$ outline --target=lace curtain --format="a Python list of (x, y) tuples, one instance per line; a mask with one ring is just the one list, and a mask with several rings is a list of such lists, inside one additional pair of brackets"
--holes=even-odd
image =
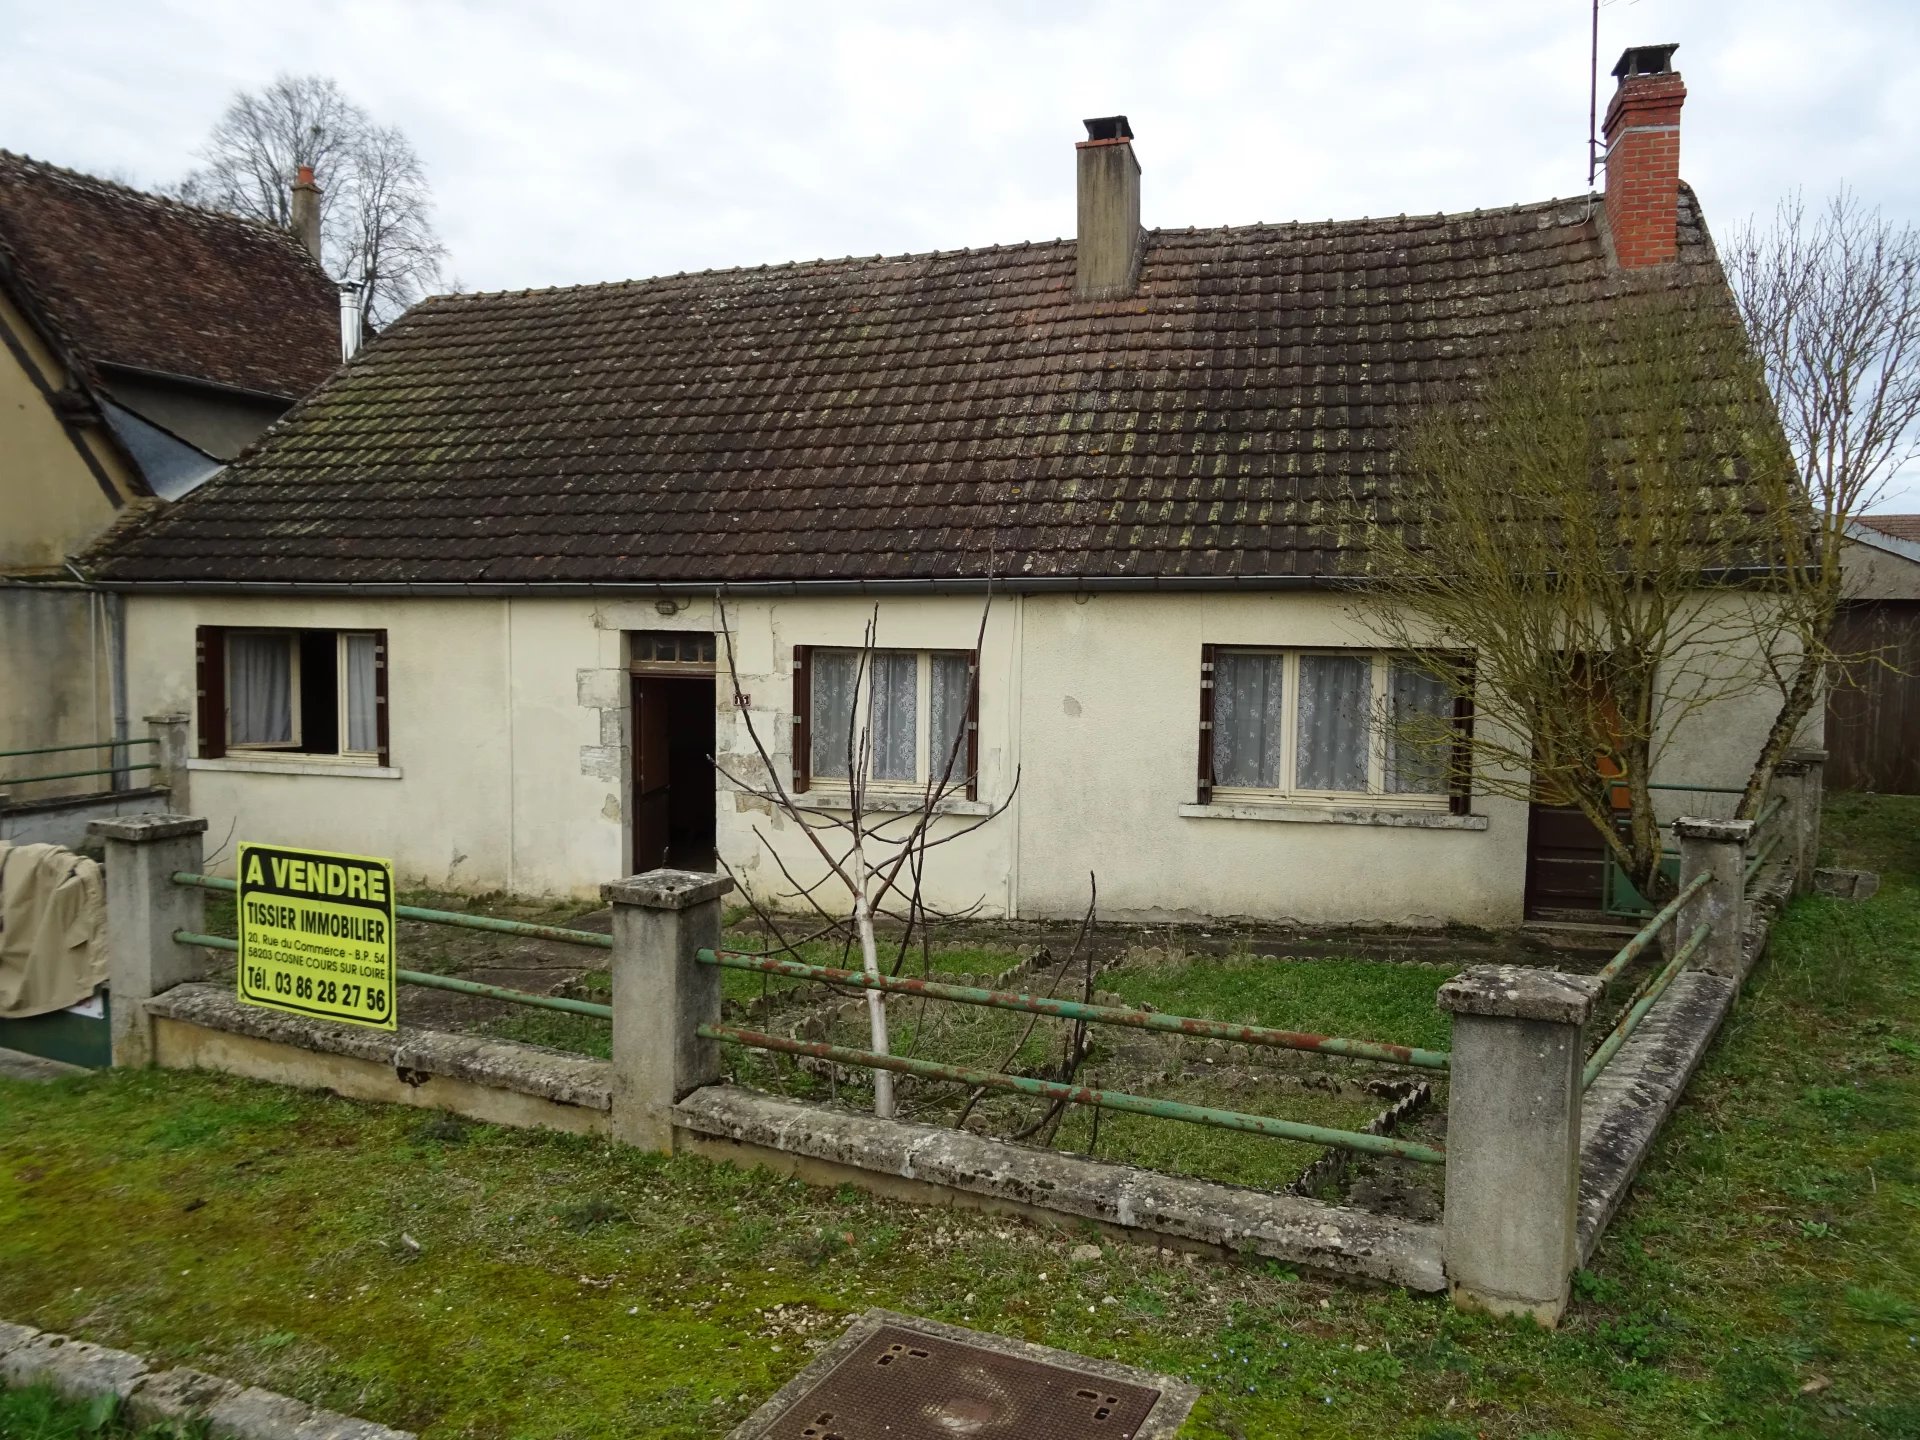
[(876, 651), (871, 655), (870, 698), (870, 722), (872, 737), (872, 778), (876, 780), (913, 782), (917, 779), (916, 748), (918, 721), (918, 655), (912, 652)]
[(1299, 661), (1299, 713), (1296, 737), (1295, 787), (1302, 790), (1361, 792), (1367, 790), (1372, 657), (1368, 656), (1302, 655)]
[(1448, 686), (1417, 666), (1397, 662), (1391, 667), (1386, 754), (1386, 790), (1390, 793), (1436, 794), (1445, 792), (1452, 725), (1452, 695)]
[(1272, 788), (1280, 786), (1280, 755), (1283, 732), (1283, 655), (1218, 654), (1215, 661), (1213, 719), (1213, 765), (1215, 781), (1218, 785)]
[(811, 707), (811, 773), (817, 777), (846, 779), (849, 774), (849, 757), (854, 715), (859, 654), (849, 650), (816, 650), (812, 656)]
[(292, 740), (292, 647), (288, 634), (233, 632), (227, 637), (228, 675), (229, 743), (237, 745), (289, 744)]
[(345, 673), (342, 678), (346, 699), (347, 741), (345, 750), (370, 754), (378, 749), (375, 664), (375, 636), (370, 633), (348, 633), (345, 637)]
[(929, 743), (929, 778), (938, 784), (943, 778), (949, 786), (964, 786), (970, 776), (964, 730), (968, 716), (970, 692), (970, 657), (966, 655), (936, 655), (931, 656), (931, 725)]

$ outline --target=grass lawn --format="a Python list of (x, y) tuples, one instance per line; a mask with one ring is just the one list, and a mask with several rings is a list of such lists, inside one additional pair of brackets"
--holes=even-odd
[[(1828, 818), (1835, 859), (1880, 870), (1882, 891), (1868, 902), (1798, 901), (1596, 1259), (1561, 1331), (1462, 1315), (1440, 1301), (1326, 1283), (1267, 1263), (1202, 1261), (1106, 1244), (1095, 1262), (1069, 1259), (1085, 1234), (826, 1191), (683, 1158), (665, 1162), (588, 1140), (493, 1129), (213, 1076), (121, 1072), (38, 1086), (0, 1082), (0, 1317), (55, 1328), (442, 1437), (714, 1436), (790, 1377), (853, 1312), (878, 1304), (1186, 1375), (1208, 1389), (1191, 1436), (1513, 1437), (1920, 1437), (1920, 801), (1835, 797)], [(1235, 989), (1219, 1014), (1291, 1015)]]
[(18, 1391), (0, 1390), (0, 1436), (5, 1440), (192, 1440), (191, 1432), (172, 1424), (137, 1430), (121, 1422), (116, 1407), (109, 1399), (80, 1405), (60, 1399), (49, 1387), (40, 1386)]

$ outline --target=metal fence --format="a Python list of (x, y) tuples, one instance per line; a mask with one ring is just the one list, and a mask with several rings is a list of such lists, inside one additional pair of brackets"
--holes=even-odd
[[(696, 957), (702, 964), (809, 980), (849, 989), (865, 989), (1078, 1021), (1439, 1070), (1449, 1066), (1446, 1052), (1137, 1010), (813, 965), (743, 953), (702, 949)], [(768, 1051), (826, 1059), (838, 1063), (1020, 1093), (1073, 1104), (1153, 1116), (1432, 1164), (1444, 1164), (1445, 1151), (1416, 1142), (977, 1068), (777, 1036), (739, 1026), (708, 1023), (697, 1028), (702, 1037)]]
[(157, 763), (133, 763), (126, 751), (134, 746), (152, 746), (159, 743), (154, 737), (140, 737), (0, 751), (0, 760), (104, 750), (111, 752), (107, 766), (42, 774), (0, 775), (0, 792), (11, 786), (42, 783), (97, 776), (113, 776), (163, 768)]
[[(396, 917), (431, 924), (555, 941), (611, 951), (614, 942), (610, 936), (562, 927), (397, 904), (393, 908)], [(611, 1021), (612, 1006), (568, 997), (546, 995), (410, 969), (396, 969), (395, 976), (400, 983), (464, 994), (522, 1006), (590, 1016)], [(239, 940), (229, 937), (179, 930), (172, 935), (176, 942), (226, 952), (239, 952)], [(237, 881), (182, 871), (171, 875), (174, 884), (227, 893), (237, 892)]]

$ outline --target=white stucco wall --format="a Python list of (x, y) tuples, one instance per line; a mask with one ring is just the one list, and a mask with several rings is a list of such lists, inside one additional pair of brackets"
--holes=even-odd
[[(1437, 829), (1184, 816), (1194, 800), (1201, 645), (1350, 646), (1370, 643), (1351, 599), (1321, 593), (1018, 595), (995, 599), (982, 646), (979, 747), (981, 801), (1012, 803), (984, 829), (930, 852), (926, 897), (938, 909), (987, 915), (1078, 916), (1096, 873), (1103, 919), (1233, 916), (1325, 923), (1512, 925), (1522, 918), (1527, 816), (1523, 800), (1478, 793), (1472, 806), (1484, 829)], [(630, 863), (627, 632), (645, 629), (720, 630), (713, 603), (696, 599), (663, 616), (652, 599), (311, 599), (134, 595), (128, 601), (131, 712), (194, 711), (194, 629), (199, 624), (384, 628), (389, 632), (391, 779), (334, 767), (289, 776), (200, 761), (192, 773), (191, 806), (213, 822), (209, 841), (270, 840), (392, 857), (407, 881), (476, 892), (494, 889), (591, 897)], [(793, 647), (858, 644), (875, 601), (835, 598), (729, 600), (726, 613), (748, 712), (784, 783), (791, 777)], [(806, 885), (823, 875), (823, 863), (791, 819), (723, 779), (716, 800), (719, 850), (744, 884), (771, 902), (798, 909), (773, 853)], [(1725, 705), (1686, 728), (1664, 757), (1660, 776), (1707, 784), (1739, 784), (1771, 716), (1764, 696)], [(879, 601), (879, 644), (890, 649), (972, 649), (982, 616), (978, 596), (933, 596)], [(766, 778), (724, 674), (717, 685), (717, 748), (722, 766), (754, 786)], [(935, 822), (945, 835), (979, 817), (957, 814)]]

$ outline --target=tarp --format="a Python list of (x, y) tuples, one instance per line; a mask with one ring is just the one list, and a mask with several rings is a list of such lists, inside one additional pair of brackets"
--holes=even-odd
[(64, 1009), (88, 999), (107, 978), (106, 916), (101, 866), (60, 846), (45, 844), (11, 845), (0, 841), (0, 1018), (22, 1018)]

